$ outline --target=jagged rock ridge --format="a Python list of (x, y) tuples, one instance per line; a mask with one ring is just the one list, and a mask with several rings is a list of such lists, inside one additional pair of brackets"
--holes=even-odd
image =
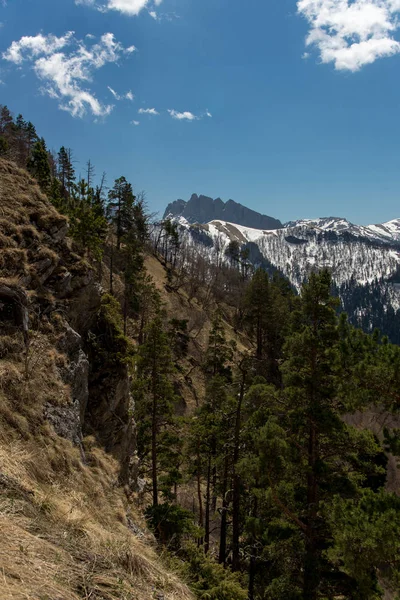
[(225, 203), (219, 198), (215, 199), (202, 195), (193, 194), (188, 202), (181, 199), (175, 201), (169, 204), (166, 209), (163, 218), (173, 218), (182, 217), (190, 223), (197, 223), (204, 224), (216, 219), (225, 221), (248, 227), (258, 228), (267, 230), (278, 229), (282, 227), (282, 223), (277, 219), (264, 215), (252, 210), (233, 200), (229, 200)]

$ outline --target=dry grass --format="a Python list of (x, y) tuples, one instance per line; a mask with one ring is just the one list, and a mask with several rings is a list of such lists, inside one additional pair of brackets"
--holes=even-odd
[[(45, 354), (28, 384), (23, 377), (23, 365), (17, 361), (1, 363), (0, 430), (0, 534), (2, 541), (0, 548), (0, 598), (6, 600), (22, 599), (73, 600), (77, 599), (128, 600), (145, 600), (158, 597), (154, 593), (164, 594), (166, 600), (191, 600), (191, 594), (175, 575), (164, 568), (145, 529), (142, 518), (135, 508), (134, 499), (117, 486), (119, 467), (116, 461), (102, 451), (91, 437), (84, 441), (86, 464), (82, 462), (80, 451), (68, 441), (57, 436), (48, 423), (44, 421), (41, 408), (46, 400), (53, 395), (55, 389), (64, 390), (64, 401), (68, 403), (68, 396), (62, 383), (57, 381), (56, 372), (50, 369), (50, 358)], [(144, 530), (142, 541), (128, 527), (128, 518)], [(49, 372), (44, 379), (44, 370)]]
[[(0, 600), (146, 600), (161, 598), (168, 600), (190, 600), (194, 597), (176, 575), (167, 569), (157, 555), (153, 539), (146, 530), (143, 518), (136, 508), (134, 495), (118, 486), (120, 465), (100, 448), (92, 437), (83, 440), (84, 454), (69, 441), (58, 436), (44, 417), (46, 405), (66, 406), (71, 403), (71, 392), (61, 379), (60, 370), (66, 366), (67, 357), (56, 350), (57, 338), (65, 329), (64, 312), (72, 309), (68, 301), (55, 300), (43, 284), (51, 274), (55, 282), (69, 271), (78, 287), (86, 281), (90, 269), (87, 263), (72, 252), (69, 238), (64, 239), (68, 219), (57, 213), (27, 173), (0, 158), (0, 280), (9, 286), (25, 286), (30, 302), (30, 343), (27, 349), (17, 325), (7, 323), (0, 336)], [(37, 318), (36, 312), (48, 307), (50, 316)], [(82, 313), (82, 300), (78, 297), (76, 311)], [(136, 534), (130, 527), (134, 522)]]
[(232, 309), (226, 306), (217, 306), (211, 303), (206, 310), (194, 299), (190, 302), (186, 293), (182, 288), (179, 292), (166, 290), (167, 279), (165, 267), (153, 256), (146, 256), (145, 265), (148, 273), (152, 278), (166, 307), (168, 314), (182, 320), (187, 320), (187, 326), (190, 337), (188, 355), (179, 361), (178, 372), (175, 376), (175, 380), (179, 388), (180, 393), (185, 403), (185, 413), (191, 414), (204, 396), (206, 384), (204, 374), (201, 367), (207, 347), (214, 313), (217, 308), (221, 311), (227, 340), (235, 341), (239, 353), (248, 350), (250, 346), (249, 340), (235, 332), (229, 321), (233, 323)]

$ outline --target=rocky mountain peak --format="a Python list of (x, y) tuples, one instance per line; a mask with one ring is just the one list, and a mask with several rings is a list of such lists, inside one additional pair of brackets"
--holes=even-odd
[(282, 228), (282, 223), (277, 219), (254, 211), (231, 199), (225, 202), (219, 197), (215, 199), (204, 195), (192, 194), (190, 201), (186, 201), (179, 199), (169, 204), (166, 209), (164, 215), (164, 219), (168, 217), (172, 218), (183, 217), (190, 223), (195, 223), (204, 224), (214, 220), (221, 220), (237, 224), (242, 226), (270, 230), (278, 229)]

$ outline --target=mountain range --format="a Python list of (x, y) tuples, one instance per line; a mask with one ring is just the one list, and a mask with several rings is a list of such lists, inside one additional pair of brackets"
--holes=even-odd
[[(180, 233), (184, 244), (195, 247), (210, 261), (216, 260), (222, 249), (227, 263), (229, 258), (226, 252), (231, 242), (236, 242), (241, 249), (247, 248), (250, 262), (256, 267), (262, 266), (271, 272), (279, 271), (298, 291), (311, 272), (326, 267), (331, 271), (336, 291), (341, 300), (342, 307), (349, 315), (352, 322), (367, 331), (372, 331), (376, 326), (394, 342), (400, 343), (400, 219), (368, 226), (356, 225), (341, 217), (326, 217), (314, 219), (302, 219), (282, 224), (279, 220), (256, 213), (232, 201), (225, 203), (194, 194), (189, 202), (178, 201), (169, 205), (164, 214), (179, 224)], [(214, 208), (233, 216), (230, 220), (218, 218), (206, 220)], [(258, 222), (256, 227), (247, 224)]]

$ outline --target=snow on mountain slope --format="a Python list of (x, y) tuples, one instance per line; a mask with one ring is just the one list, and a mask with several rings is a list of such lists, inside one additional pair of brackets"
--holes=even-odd
[(326, 217), (313, 220), (309, 219), (288, 222), (283, 226), (287, 229), (298, 227), (306, 227), (313, 230), (332, 231), (339, 233), (346, 233), (359, 237), (364, 237), (377, 242), (388, 243), (400, 241), (400, 219), (396, 219), (382, 224), (364, 226), (356, 225), (342, 218), (336, 217)]
[[(255, 262), (260, 264), (264, 259), (280, 270), (298, 290), (310, 271), (326, 267), (330, 269), (337, 286), (352, 281), (363, 285), (378, 280), (388, 280), (400, 267), (400, 218), (381, 225), (365, 226), (353, 225), (345, 219), (332, 217), (313, 220), (303, 220), (287, 223), (284, 228), (275, 230), (259, 230), (217, 220), (204, 225), (191, 225), (181, 217), (178, 221), (181, 227), (181, 231), (187, 244), (205, 246), (201, 249), (212, 261), (216, 252), (224, 251), (233, 239), (241, 245), (256, 245), (258, 258)], [(212, 243), (202, 244), (198, 237), (194, 235), (196, 228), (208, 237)]]

